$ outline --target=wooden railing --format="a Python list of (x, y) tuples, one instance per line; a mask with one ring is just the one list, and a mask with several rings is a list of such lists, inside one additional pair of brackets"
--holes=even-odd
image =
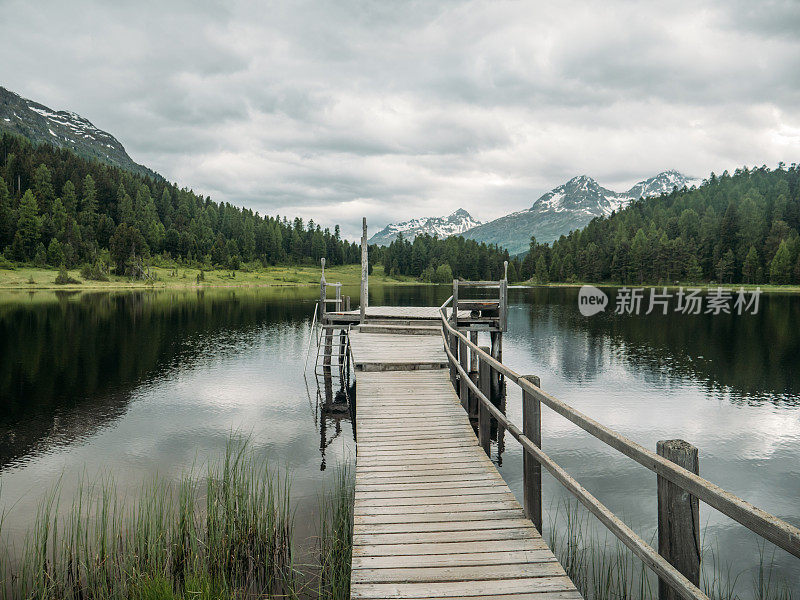
[[(670, 443), (659, 442), (659, 455), (612, 430), (542, 390), (538, 377), (520, 375), (491, 356), (488, 347), (479, 347), (452, 324), (446, 308), (454, 301), (452, 296), (440, 307), (444, 348), (449, 360), (453, 384), (466, 410), (473, 401), (477, 401), (479, 442), (488, 455), (491, 441), (491, 420), (495, 419), (523, 447), (523, 479), (525, 512), (540, 532), (542, 525), (541, 466), (546, 469), (640, 559), (657, 574), (660, 580), (660, 598), (671, 597), (670, 590), (688, 600), (709, 600), (698, 587), (700, 562), (697, 501), (701, 500), (796, 557), (800, 558), (800, 529), (758, 508), (670, 460)], [(545, 453), (541, 449), (541, 403), (545, 405), (601, 441), (657, 474), (659, 495), (659, 552), (655, 550)], [(499, 376), (520, 386), (523, 399), (523, 427), (522, 432), (498, 407), (501, 399), (492, 393), (492, 380)], [(477, 374), (468, 372), (477, 361)]]

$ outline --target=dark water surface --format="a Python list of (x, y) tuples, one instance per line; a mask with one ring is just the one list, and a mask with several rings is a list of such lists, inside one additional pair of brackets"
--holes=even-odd
[[(232, 431), (251, 434), (252, 443), (290, 471), (300, 533), (313, 535), (317, 496), (336, 463), (354, 459), (353, 429), (346, 411), (321, 411), (315, 377), (302, 377), (317, 289), (310, 287), (80, 294), (0, 293), (0, 508), (6, 511), (6, 536), (19, 536), (34, 518), (37, 500), (60, 479), (63, 497), (70, 498), (79, 478), (108, 472), (132, 498), (144, 480), (156, 473), (172, 478), (222, 452)], [(580, 316), (574, 289), (511, 289), (508, 333), (504, 339), (504, 361), (518, 372), (540, 375), (545, 389), (608, 426), (653, 450), (658, 439), (683, 438), (699, 447), (702, 475), (766, 510), (800, 526), (800, 295), (763, 295), (758, 315)], [(545, 450), (648, 541), (655, 531), (655, 476), (545, 408), (542, 420)], [(748, 596), (759, 552), (756, 535), (701, 504), (705, 541), (739, 578), (739, 592)], [(447, 287), (372, 287), (371, 304), (439, 305), (451, 292)], [(500, 461), (502, 474), (518, 494), (521, 482), (520, 447), (508, 436)], [(800, 561), (779, 550), (774, 553), (775, 566), (800, 592)], [(553, 515), (567, 495), (545, 474), (545, 504)], [(521, 424), (520, 391), (509, 383), (508, 415)], [(773, 559), (773, 546), (765, 545), (767, 561)], [(356, 297), (357, 288), (344, 291)]]

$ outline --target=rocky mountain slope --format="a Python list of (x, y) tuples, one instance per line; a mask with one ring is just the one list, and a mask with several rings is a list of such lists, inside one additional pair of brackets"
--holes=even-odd
[(582, 228), (594, 218), (600, 216), (607, 216), (641, 197), (649, 197), (671, 192), (676, 187), (691, 186), (694, 181), (673, 169), (637, 183), (625, 192), (616, 192), (600, 185), (593, 179), (585, 175), (578, 176), (559, 186), (537, 199), (529, 209), (513, 213), (473, 228), (462, 233), (465, 238), (497, 244), (508, 249), (512, 255), (527, 251), (531, 235), (541, 243), (553, 241), (572, 230)]
[(153, 177), (159, 177), (153, 171), (133, 161), (119, 141), (112, 135), (95, 127), (90, 121), (73, 112), (55, 111), (43, 105), (24, 98), (0, 86), (0, 131), (12, 133), (23, 136), (35, 143), (45, 143), (58, 147), (69, 148), (81, 157), (97, 160), (116, 167)]
[(369, 244), (388, 245), (397, 238), (401, 232), (404, 238), (411, 241), (418, 235), (430, 234), (442, 238), (462, 233), (481, 224), (476, 220), (464, 209), (459, 209), (445, 217), (437, 217), (419, 218), (399, 223), (389, 225), (369, 238)]

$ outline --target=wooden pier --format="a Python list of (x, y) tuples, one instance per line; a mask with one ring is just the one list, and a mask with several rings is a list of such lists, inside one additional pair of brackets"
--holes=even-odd
[(392, 333), (350, 332), (350, 343), (357, 384), (356, 420), (357, 442), (356, 481), (351, 597), (368, 599), (490, 597), (579, 599), (579, 593), (479, 444), (470, 420), (453, 388), (439, 328), (439, 336), (397, 331)]
[[(576, 600), (582, 597), (542, 538), (542, 470), (546, 470), (659, 578), (659, 600), (710, 600), (700, 588), (700, 500), (794, 556), (800, 558), (800, 529), (700, 477), (697, 448), (682, 440), (661, 440), (654, 453), (543, 391), (538, 376), (518, 374), (502, 362), (502, 335), (508, 325), (507, 280), (453, 283), (453, 295), (440, 307), (368, 306), (366, 223), (364, 219), (362, 241), (362, 280), (359, 310), (350, 310), (350, 298), (341, 296), (341, 284), (327, 284), (323, 272), (318, 313), (321, 325), (315, 372), (324, 376), (326, 398), (332, 395), (331, 377), (337, 368), (343, 391), (350, 388), (351, 363), (356, 377), (355, 428), (357, 446), (351, 593), (353, 599), (495, 598), (499, 600)], [(541, 413), (543, 405), (656, 475), (658, 503), (658, 550), (654, 549), (542, 450)], [(506, 432), (523, 448), (523, 504), (516, 500), (490, 458), (493, 440), (501, 447)], [(511, 382), (522, 391), (522, 428), (505, 417), (506, 387)], [(480, 336), (488, 336), (488, 346), (478, 346)], [(335, 289), (335, 298), (327, 298), (327, 287)], [(487, 298), (486, 290), (497, 290), (497, 296)]]

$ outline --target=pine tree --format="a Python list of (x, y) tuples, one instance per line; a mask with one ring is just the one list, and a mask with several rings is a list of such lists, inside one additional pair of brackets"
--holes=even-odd
[(16, 228), (16, 212), (14, 208), (13, 202), (6, 183), (4, 179), (0, 176), (0, 249), (2, 249), (12, 242)]
[(77, 217), (77, 197), (74, 185), (71, 180), (67, 180), (62, 189), (61, 202), (68, 215), (74, 218)]
[(782, 240), (780, 245), (770, 265), (770, 281), (774, 284), (786, 284), (790, 283), (792, 272), (791, 256), (786, 241)]
[(34, 183), (33, 192), (36, 197), (42, 213), (46, 215), (50, 212), (55, 196), (52, 180), (52, 175), (50, 169), (44, 164), (40, 164), (35, 171), (33, 179)]
[(546, 264), (543, 256), (539, 256), (539, 257), (536, 263), (535, 272), (535, 277), (537, 281), (542, 284), (548, 283), (549, 278)]
[(20, 236), (20, 240), (22, 245), (23, 260), (32, 258), (34, 254), (36, 246), (39, 241), (42, 225), (42, 221), (39, 215), (39, 208), (37, 200), (31, 190), (27, 190), (23, 196), (18, 211), (17, 232)]
[(759, 262), (758, 254), (754, 246), (750, 246), (749, 250), (742, 267), (742, 275), (745, 283), (757, 283), (756, 279), (760, 265)]
[(50, 242), (47, 251), (47, 261), (51, 266), (60, 267), (65, 264), (65, 255), (62, 246), (57, 239), (53, 238)]

